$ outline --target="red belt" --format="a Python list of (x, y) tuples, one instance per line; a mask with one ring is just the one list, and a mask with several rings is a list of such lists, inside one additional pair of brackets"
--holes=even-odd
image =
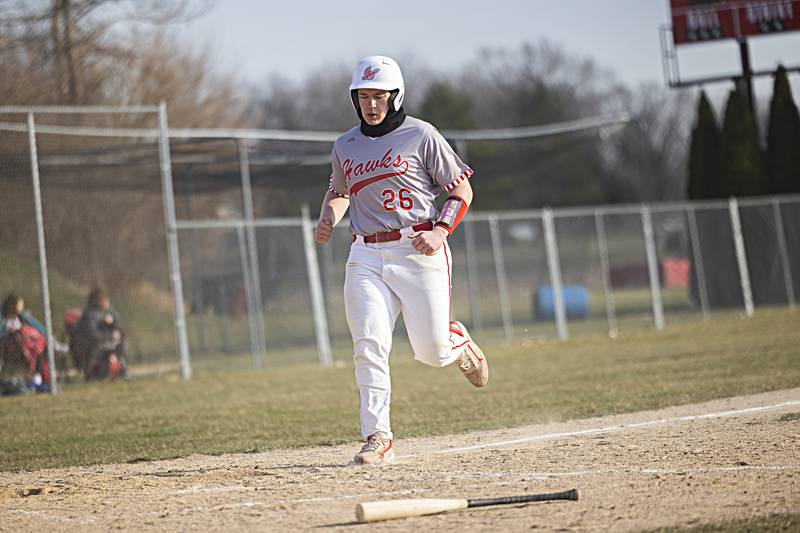
[[(392, 231), (379, 232), (374, 234), (363, 236), (364, 243), (379, 243), (395, 241), (401, 239), (401, 230), (390, 230)], [(432, 221), (428, 221), (415, 225), (411, 228), (414, 232), (421, 231), (427, 231), (432, 230), (434, 225)], [(356, 239), (356, 235), (353, 235), (353, 242)]]

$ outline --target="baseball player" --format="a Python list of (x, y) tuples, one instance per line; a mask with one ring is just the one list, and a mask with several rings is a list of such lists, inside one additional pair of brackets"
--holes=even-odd
[[(401, 311), (416, 360), (435, 367), (444, 367), (454, 362), (471, 384), (482, 388), (488, 381), (488, 363), (462, 323), (451, 320), (451, 254), (446, 240), (465, 216), (473, 195), (468, 179), (474, 171), (461, 161), (438, 131), (429, 123), (405, 115), (403, 108), (404, 84), (399, 65), (391, 58), (372, 55), (357, 63), (350, 87), (351, 99), (361, 123), (337, 139), (332, 150), (330, 185), (323, 202), (315, 236), (318, 244), (329, 242), (333, 228), (349, 209), (352, 244), (347, 264), (344, 290), (346, 314), (354, 345), (355, 378), (359, 389), (361, 429), (366, 442), (354, 458), (357, 464), (377, 464), (390, 460), (394, 453), (389, 411), (391, 391), (389, 359), (395, 322)], [(441, 211), (437, 213), (436, 197), (443, 192), (449, 193)]]

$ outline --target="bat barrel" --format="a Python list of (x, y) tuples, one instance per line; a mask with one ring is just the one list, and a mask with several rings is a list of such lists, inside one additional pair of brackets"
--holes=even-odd
[(472, 499), (468, 500), (468, 508), (476, 507), (509, 504), (515, 504), (542, 501), (563, 500), (578, 500), (578, 491), (575, 489), (565, 491), (561, 492), (515, 496), (493, 498), (477, 499)]
[(359, 503), (356, 507), (356, 519), (360, 522), (369, 522), (399, 518), (405, 518), (439, 513), (454, 510), (467, 508), (468, 504), (466, 499), (406, 499), (400, 500), (379, 501)]

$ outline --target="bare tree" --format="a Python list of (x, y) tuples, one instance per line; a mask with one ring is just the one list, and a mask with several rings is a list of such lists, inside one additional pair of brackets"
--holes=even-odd
[(326, 68), (324, 72), (319, 69), (309, 74), (305, 79), (295, 81), (281, 75), (273, 75), (267, 81), (264, 88), (254, 97), (260, 102), (261, 120), (263, 126), (268, 128), (318, 130), (346, 130), (357, 123), (348, 94), (348, 88), (350, 81), (350, 71), (344, 64)]
[(462, 68), (459, 78), (459, 88), (472, 95), (473, 99), (481, 104), (477, 107), (478, 119), (482, 127), (524, 126), (582, 117), (588, 115), (607, 112), (613, 103), (609, 98), (620, 86), (613, 73), (600, 67), (594, 60), (570, 55), (551, 42), (544, 40), (537, 43), (527, 43), (515, 49), (485, 49), (480, 51), (474, 60)]
[(209, 2), (191, 3), (187, 0), (33, 0), (0, 0), (0, 10), (3, 14), (0, 30), (0, 54), (5, 72), (14, 72), (17, 76), (4, 76), (0, 84), (7, 103), (60, 103), (73, 104), (106, 102), (104, 86), (109, 64), (137, 56), (138, 48), (127, 41), (127, 35), (119, 31), (119, 24), (130, 26), (146, 24), (157, 29), (201, 15), (209, 7)]
[[(244, 111), (246, 106), (234, 77), (213, 67), (208, 51), (187, 49), (170, 36), (170, 23), (199, 15), (198, 4), (186, 1), (80, 0), (0, 1), (0, 94), (4, 105), (90, 104), (94, 105), (147, 104), (167, 101), (171, 127), (250, 126)], [(164, 271), (163, 251), (162, 204), (157, 170), (158, 154), (152, 142), (129, 139), (42, 135), (39, 140), (46, 232), (51, 243), (57, 243), (52, 262), (53, 269), (80, 283), (100, 282), (110, 286), (129, 288), (144, 280), (164, 288)], [(32, 219), (28, 176), (19, 167), (27, 147), (24, 135), (5, 134), (0, 140), (0, 178), (7, 194), (21, 198), (0, 208), (0, 226), (10, 229), (0, 237), (3, 250), (23, 257), (30, 256)], [(154, 117), (141, 115), (89, 116), (78, 115), (42, 116), (42, 124), (76, 125), (155, 126)], [(79, 164), (53, 163), (60, 158), (78, 158)], [(114, 243), (125, 242), (124, 253), (114, 252)], [(177, 180), (183, 170), (177, 161), (173, 168)]]
[(646, 83), (635, 89), (620, 89), (616, 96), (620, 103), (634, 118), (635, 123), (611, 137), (604, 152), (607, 158), (608, 180), (616, 201), (673, 201), (685, 199), (686, 167), (691, 124), (693, 117), (693, 99), (691, 91), (676, 92), (665, 89), (654, 83)]

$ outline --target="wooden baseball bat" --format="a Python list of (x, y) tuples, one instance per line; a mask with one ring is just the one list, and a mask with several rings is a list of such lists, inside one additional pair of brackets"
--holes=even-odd
[(365, 502), (356, 505), (356, 517), (358, 522), (370, 522), (400, 518), (404, 518), (434, 514), (454, 510), (476, 507), (555, 500), (578, 500), (578, 492), (575, 488), (567, 491), (551, 493), (481, 499), (407, 499)]

